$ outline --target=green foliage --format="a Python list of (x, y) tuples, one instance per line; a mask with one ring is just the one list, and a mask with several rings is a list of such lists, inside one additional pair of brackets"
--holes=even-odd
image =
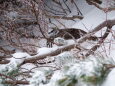
[(109, 72), (109, 71), (103, 64), (103, 66), (96, 69), (95, 70), (95, 74), (94, 72), (92, 76), (84, 75), (81, 76), (81, 79), (85, 82), (93, 84), (93, 85), (102, 84), (102, 83), (105, 79)]
[(12, 77), (14, 75), (18, 73), (19, 69), (14, 69), (16, 70), (13, 70), (7, 73), (7, 75)]
[[(19, 69), (15, 69), (9, 72), (6, 71), (1, 74), (4, 74), (9, 77), (11, 77), (15, 79), (17, 77), (13, 76), (19, 72)], [(0, 77), (1, 81), (2, 79), (1, 83), (5, 83), (3, 82), (10, 79), (8, 78), (7, 78), (3, 76), (4, 77)], [(4, 86), (11, 86), (13, 85), (7, 84), (1, 84)]]
[(88, 82), (86, 83), (97, 84), (100, 79), (100, 77), (96, 76), (82, 76), (81, 79), (82, 77), (83, 81)]
[(75, 86), (76, 82), (77, 84), (77, 78), (76, 80), (75, 76), (64, 76), (64, 78), (60, 79), (58, 82), (59, 86)]
[(99, 83), (101, 84), (105, 79), (110, 71), (104, 64), (100, 69), (100, 77), (99, 75), (98, 79), (99, 77), (98, 82)]

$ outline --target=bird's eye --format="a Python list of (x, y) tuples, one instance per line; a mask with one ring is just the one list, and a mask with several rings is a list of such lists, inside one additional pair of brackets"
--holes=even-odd
[(54, 32), (54, 30), (53, 30), (49, 32), (47, 33), (49, 34)]

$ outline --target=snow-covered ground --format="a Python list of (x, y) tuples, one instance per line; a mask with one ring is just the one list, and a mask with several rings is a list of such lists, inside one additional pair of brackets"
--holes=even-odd
[[(84, 17), (81, 21), (77, 21), (74, 25), (69, 24), (69, 22), (63, 22), (66, 23), (67, 27), (70, 27), (79, 28), (88, 32), (89, 31), (91, 30), (101, 23), (106, 20), (106, 16), (107, 14), (107, 19), (115, 19), (115, 11), (111, 12), (106, 14), (100, 10), (92, 6), (90, 7), (89, 5), (87, 9), (85, 7), (86, 3), (84, 3), (84, 0), (77, 0), (79, 1), (77, 2), (82, 4), (79, 4), (80, 10), (84, 12), (84, 14), (83, 12)], [(83, 71), (86, 73), (92, 74), (91, 71), (93, 71), (93, 66), (95, 66), (94, 64), (98, 65), (96, 64), (98, 63), (87, 62), (89, 61), (85, 61), (78, 64), (77, 63), (73, 65), (72, 63), (72, 67), (67, 70), (65, 74), (65, 71), (63, 70), (59, 70), (55, 72), (49, 82), (50, 83), (45, 85), (41, 84), (42, 83), (46, 81), (45, 74), (43, 72), (39, 71), (35, 72), (35, 74), (32, 78), (31, 84), (35, 83), (39, 84), (40, 83), (40, 86), (58, 86), (55, 84), (57, 79), (68, 79), (67, 76), (71, 73), (72, 74), (76, 76), (77, 76), (76, 74), (78, 74), (80, 76), (80, 73)], [(115, 46), (114, 42), (115, 44), (114, 38), (110, 38), (113, 36), (110, 34), (106, 41), (107, 42), (103, 44), (97, 51), (98, 54), (98, 52), (100, 53), (101, 51), (101, 55), (105, 57), (106, 58), (112, 58), (115, 63)], [(105, 81), (102, 86), (115, 86), (115, 69), (112, 69), (112, 70), (108, 75)], [(38, 54), (36, 55), (41, 55), (52, 52), (53, 51), (59, 48), (59, 47), (54, 46), (53, 48), (49, 48), (43, 47), (38, 49)], [(31, 56), (26, 53), (16, 52), (18, 53), (13, 54), (12, 56), (18, 59), (23, 58), (23, 61), (25, 58), (29, 58), (33, 57)], [(56, 57), (60, 57), (64, 55), (65, 54), (67, 55), (65, 57), (69, 56), (68, 52), (67, 52), (63, 53)], [(14, 60), (13, 57), (11, 62), (14, 62), (15, 66), (13, 67), (17, 66), (16, 62), (20, 60)], [(61, 62), (57, 62), (61, 65), (65, 62), (60, 60), (59, 61)], [(22, 66), (28, 68), (29, 70), (30, 65), (24, 65), (26, 66)], [(69, 44), (73, 44), (75, 42), (68, 41)], [(75, 74), (74, 74), (76, 70), (80, 72), (79, 74), (77, 73)], [(97, 33), (96, 36), (100, 36), (100, 33)], [(115, 30), (115, 26), (111, 29)], [(9, 71), (10, 69), (10, 62), (9, 64)], [(32, 79), (35, 79), (39, 81), (35, 81)], [(82, 64), (82, 69), (80, 68), (81, 66)], [(82, 85), (85, 86), (89, 86), (87, 85)], [(80, 82), (80, 85), (79, 86), (82, 84)], [(70, 58), (69, 61), (71, 61)], [(96, 62), (95, 60), (94, 62)], [(67, 63), (66, 61), (65, 63)], [(90, 69), (89, 67), (90, 65)], [(5, 68), (4, 66), (3, 68)], [(40, 79), (39, 77), (40, 75)], [(33, 86), (35, 86), (34, 84)], [(73, 62), (73, 59), (72, 60)]]
[[(83, 20), (79, 21), (77, 21), (72, 27), (75, 28), (79, 28), (88, 32), (89, 31), (93, 29), (101, 23), (107, 19), (115, 19), (115, 11), (114, 11), (107, 13), (107, 14), (100, 10), (92, 6), (90, 7), (92, 8), (89, 7), (84, 14), (84, 16)], [(97, 51), (97, 53), (101, 54), (103, 57), (113, 59), (114, 62), (115, 60), (115, 51), (114, 53), (115, 49), (115, 45), (114, 43), (115, 43), (114, 39), (111, 34), (107, 37), (106, 41), (107, 42), (103, 44)], [(112, 69), (112, 70), (108, 75), (105, 81), (102, 86), (114, 86), (115, 84), (115, 78), (114, 73), (115, 75), (115, 69)], [(83, 3), (79, 5), (83, 5), (80, 7), (82, 8), (80, 9), (85, 11), (85, 6), (83, 6), (87, 4), (85, 3)], [(71, 27), (71, 25), (72, 24), (68, 22), (66, 23), (67, 27)], [(101, 31), (96, 34), (94, 35), (98, 36), (102, 36), (100, 35), (101, 33)], [(114, 30), (115, 30), (115, 26), (111, 29)], [(87, 67), (91, 66), (92, 65), (88, 65)], [(83, 0), (80, 2), (84, 2)], [(52, 79), (54, 77), (53, 75)], [(56, 75), (55, 77), (57, 77)], [(104, 29), (103, 30), (104, 32)]]
[(112, 70), (108, 75), (108, 76), (106, 80), (102, 86), (115, 86), (115, 68), (113, 69)]
[[(95, 8), (89, 12), (85, 15), (84, 19), (79, 22), (74, 24), (72, 27), (76, 28), (80, 28), (86, 31), (90, 31), (91, 30), (101, 23), (106, 20), (106, 16), (107, 14), (107, 19), (115, 19), (115, 11), (110, 12), (106, 14), (100, 10), (96, 8)], [(106, 39), (110, 39), (105, 41), (109, 42), (111, 43), (104, 43), (103, 46), (98, 49), (99, 54), (101, 52), (102, 55), (108, 58), (112, 58), (114, 61), (115, 63), (115, 41), (113, 37), (112, 39), (110, 34), (109, 37)], [(108, 74), (108, 76), (106, 80), (102, 86), (115, 86), (115, 75), (114, 77), (115, 73), (115, 69), (111, 69), (113, 70)], [(114, 30), (115, 30), (115, 26), (111, 29)], [(97, 35), (97, 36), (101, 33), (99, 33), (95, 35)]]

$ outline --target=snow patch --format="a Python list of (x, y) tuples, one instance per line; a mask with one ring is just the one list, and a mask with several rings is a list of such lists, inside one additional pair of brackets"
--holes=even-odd
[(108, 75), (106, 80), (102, 86), (115, 86), (115, 68), (113, 69), (112, 70)]
[(12, 55), (12, 56), (18, 59), (29, 57), (31, 56), (27, 53), (25, 52), (17, 52), (13, 54)]
[(44, 47), (40, 48), (39, 48), (37, 52), (38, 52), (38, 55), (43, 55), (44, 54), (49, 53), (57, 49), (57, 47), (50, 48)]

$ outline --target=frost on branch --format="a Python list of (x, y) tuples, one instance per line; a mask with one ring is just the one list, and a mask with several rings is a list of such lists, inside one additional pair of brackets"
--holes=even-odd
[[(15, 53), (15, 55), (14, 53), (12, 58), (10, 58), (10, 62), (8, 64), (4, 65), (0, 65), (1, 70), (0, 71), (1, 76), (0, 79), (1, 83), (5, 81), (5, 80), (9, 80), (12, 78), (4, 78), (7, 76), (8, 77), (14, 77), (12, 79), (13, 79), (17, 78), (12, 76), (15, 74), (18, 74), (19, 70), (19, 66), (22, 62), (23, 64), (23, 62), (25, 58), (21, 58), (24, 56), (24, 53)], [(26, 53), (25, 56), (27, 56)], [(3, 76), (3, 77), (2, 78), (2, 76)], [(1, 85), (0, 84), (0, 86), (1, 86)]]
[[(16, 77), (13, 77), (13, 75), (18, 74), (19, 70), (19, 65), (25, 60), (23, 59), (16, 59), (12, 57), (10, 63), (9, 63), (5, 65), (0, 65), (1, 70), (0, 71), (0, 75), (1, 75), (0, 79), (0, 83), (4, 83), (6, 79), (7, 80), (14, 79), (15, 81)], [(0, 86), (2, 86), (2, 84), (0, 84)], [(8, 79), (8, 77), (9, 77), (9, 78)], [(3, 84), (3, 86), (4, 86), (4, 85)]]
[(77, 59), (73, 56), (74, 55), (70, 53), (72, 52), (64, 52), (56, 56), (54, 56), (55, 62), (55, 63), (57, 66), (58, 67), (62, 67), (66, 65), (70, 65), (75, 63), (76, 61), (77, 63)]
[(30, 82), (31, 85), (33, 86), (37, 86), (41, 84), (46, 82), (46, 78), (44, 72), (40, 71), (36, 71), (33, 76)]
[(78, 60), (76, 59), (75, 61), (75, 57), (69, 52), (65, 52), (61, 54), (54, 57), (55, 59), (56, 68), (58, 64), (59, 67), (60, 65), (60, 70), (57, 70), (51, 73), (50, 77), (46, 79), (46, 75), (45, 75), (44, 71), (39, 71), (33, 75), (35, 76), (32, 77), (32, 81), (30, 82), (32, 85), (33, 86), (96, 86), (101, 84), (102, 83), (105, 76), (106, 75), (102, 75), (107, 73), (103, 73), (106, 72), (106, 69), (103, 64), (103, 59), (98, 57), (93, 57), (86, 59), (83, 61)]
[(12, 57), (10, 63), (9, 63), (5, 65), (0, 65), (1, 68), (0, 73), (2, 73), (6, 74), (18, 69), (18, 66), (25, 60), (23, 59), (16, 59)]

